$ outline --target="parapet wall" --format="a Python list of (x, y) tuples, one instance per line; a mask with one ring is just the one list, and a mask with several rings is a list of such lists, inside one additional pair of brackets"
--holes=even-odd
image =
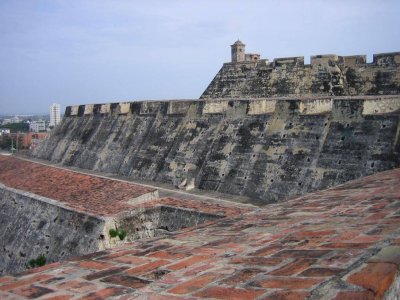
[(75, 116), (106, 115), (112, 114), (125, 115), (129, 114), (148, 115), (156, 115), (161, 112), (167, 115), (186, 115), (190, 107), (196, 104), (195, 101), (199, 102), (202, 105), (196, 105), (203, 110), (198, 112), (200, 114), (225, 114), (233, 107), (232, 104), (238, 101), (243, 105), (247, 105), (246, 111), (246, 115), (255, 115), (270, 114), (275, 112), (277, 102), (288, 101), (296, 101), (299, 105), (298, 109), (300, 114), (316, 114), (330, 112), (332, 111), (334, 101), (340, 101), (344, 102), (351, 101), (357, 101), (361, 103), (361, 113), (364, 115), (370, 115), (392, 113), (400, 110), (400, 96), (383, 96), (379, 97), (375, 96), (353, 97), (329, 97), (301, 97), (290, 99), (286, 97), (244, 99), (229, 99), (225, 98), (219, 99), (214, 99), (207, 101), (189, 100), (146, 101), (126, 102), (102, 104), (91, 104), (70, 106), (66, 106), (65, 117)]
[(233, 99), (130, 102), (67, 107), (63, 121), (40, 146), (35, 149), (33, 156), (70, 166), (117, 174), (132, 178), (171, 183), (186, 188), (192, 187), (252, 197), (255, 202), (267, 203), (331, 186), (370, 174), (399, 166), (400, 96), (364, 97), (337, 97), (246, 99)]
[(309, 65), (304, 65), (304, 57), (277, 58), (270, 62), (264, 59), (253, 61), (233, 62), (225, 63), (202, 95), (202, 99), (219, 98), (261, 97), (282, 96), (317, 95), (347, 95), (351, 96), (360, 95), (383, 95), (400, 94), (400, 52), (374, 54), (372, 63), (367, 63), (365, 55), (342, 56), (334, 55), (320, 55), (312, 56)]
[(56, 201), (30, 193), (7, 187), (0, 183), (0, 225), (2, 229), (0, 233), (0, 275), (19, 272), (26, 270), (31, 259), (35, 259), (40, 255), (44, 255), (48, 263), (67, 259), (72, 256), (80, 255), (98, 251), (101, 243), (99, 236), (103, 234), (104, 220), (100, 218), (77, 212), (61, 206)]

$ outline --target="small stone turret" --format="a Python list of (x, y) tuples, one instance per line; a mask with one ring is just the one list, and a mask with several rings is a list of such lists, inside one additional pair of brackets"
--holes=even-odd
[(240, 62), (245, 61), (245, 44), (243, 43), (239, 40), (238, 40), (232, 45), (231, 46), (231, 54), (232, 62)]
[(254, 53), (245, 53), (245, 44), (243, 43), (239, 40), (238, 40), (232, 45), (231, 46), (231, 55), (232, 59), (231, 62), (234, 63), (247, 61), (245, 62), (255, 62), (259, 60), (260, 58), (260, 54)]

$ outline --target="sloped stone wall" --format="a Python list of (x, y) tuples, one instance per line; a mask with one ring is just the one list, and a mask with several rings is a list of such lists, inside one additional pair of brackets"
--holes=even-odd
[[(399, 120), (400, 98), (392, 96), (354, 98), (350, 97), (287, 99), (232, 100), (226, 99), (199, 101), (180, 101), (132, 102), (128, 111), (120, 109), (119, 103), (109, 104), (107, 112), (102, 114), (104, 105), (94, 105), (91, 114), (87, 114), (84, 105), (77, 107), (68, 107), (63, 121), (32, 154), (36, 157), (69, 166), (117, 174), (132, 178), (171, 183), (184, 188), (193, 185), (197, 188), (253, 197), (254, 201), (265, 204), (335, 185), (370, 174), (400, 166), (399, 144), (400, 126)], [(383, 103), (376, 112), (370, 108), (373, 101)]]
[(0, 185), (0, 275), (24, 271), (28, 266), (29, 260), (35, 259), (40, 255), (44, 255), (48, 263), (63, 260), (73, 256), (85, 254), (98, 251), (101, 243), (101, 237), (103, 233), (104, 221), (100, 218), (87, 215), (70, 210), (59, 205), (53, 200)]

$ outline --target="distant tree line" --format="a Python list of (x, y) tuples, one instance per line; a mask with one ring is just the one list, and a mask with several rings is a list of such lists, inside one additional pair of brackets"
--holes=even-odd
[(3, 149), (7, 150), (11, 150), (11, 148), (18, 149), (23, 149), (23, 135), (16, 135), (14, 136), (10, 134), (2, 134), (4, 135), (0, 136), (0, 148)]
[(1, 128), (6, 129), (10, 129), (11, 134), (12, 133), (23, 132), (29, 132), (29, 124), (25, 122), (20, 122), (16, 123), (11, 123), (3, 125), (0, 126), (0, 130)]

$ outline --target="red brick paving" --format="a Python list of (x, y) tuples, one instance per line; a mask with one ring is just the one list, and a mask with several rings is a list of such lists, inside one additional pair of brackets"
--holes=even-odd
[[(92, 299), (117, 296), (123, 299), (193, 299), (211, 297), (218, 299), (305, 299), (310, 296), (322, 295), (327, 299), (382, 299), (400, 273), (400, 168), (371, 176), (331, 189), (311, 194), (279, 204), (270, 205), (264, 208), (244, 209), (237, 205), (220, 204), (229, 217), (195, 228), (188, 228), (161, 238), (142, 240), (115, 248), (37, 269), (18, 275), (0, 278), (0, 297), (7, 299), (15, 295), (39, 295), (45, 293), (43, 298), (58, 297)], [(180, 206), (215, 213), (215, 204), (206, 204), (201, 201), (188, 201), (169, 198), (147, 202), (141, 205), (156, 205), (165, 202), (172, 206)], [(331, 293), (324, 293), (325, 289), (331, 286)]]
[(130, 183), (88, 175), (26, 161), (14, 157), (8, 156), (0, 155), (0, 181), (7, 186), (29, 192), (59, 201), (73, 209), (98, 215), (112, 215), (132, 208), (127, 201), (155, 191), (155, 189), (150, 188)]
[(43, 298), (43, 299), (50, 300), (68, 300), (73, 298), (73, 295), (59, 295), (55, 296), (52, 296)]
[(288, 276), (296, 274), (304, 270), (305, 270), (316, 262), (316, 260), (314, 259), (310, 259), (300, 258), (298, 259), (297, 259), (292, 262), (285, 265), (281, 268), (275, 270), (269, 273), (269, 275), (284, 276)]
[(156, 269), (169, 263), (169, 261), (165, 260), (156, 260), (140, 266), (125, 271), (127, 274), (138, 275), (144, 274)]
[(81, 298), (81, 300), (92, 300), (105, 299), (110, 297), (114, 297), (126, 294), (133, 291), (131, 290), (126, 288), (120, 287), (108, 287), (95, 292), (91, 293)]
[(255, 299), (260, 295), (264, 294), (264, 290), (242, 289), (234, 288), (230, 288), (214, 286), (199, 292), (195, 293), (194, 296), (202, 298), (223, 299), (230, 300)]
[(30, 299), (37, 298), (38, 298), (47, 294), (55, 292), (54, 291), (54, 290), (43, 287), (32, 285), (30, 286), (26, 286), (22, 288), (14, 290), (12, 291), (16, 294)]
[(347, 282), (360, 286), (373, 291), (378, 298), (381, 298), (391, 285), (394, 280), (398, 274), (398, 269), (396, 265), (391, 263), (367, 263), (361, 270), (357, 271), (349, 276)]
[(218, 278), (220, 277), (219, 274), (215, 273), (208, 273), (201, 275), (176, 286), (168, 291), (169, 293), (176, 294), (185, 294), (192, 293), (200, 289), (213, 282)]
[(323, 279), (317, 278), (309, 278), (291, 277), (284, 276), (280, 277), (270, 277), (252, 282), (251, 285), (256, 287), (263, 288), (289, 289), (307, 289), (316, 285), (324, 281)]
[(369, 291), (350, 291), (344, 292), (346, 291), (340, 291), (333, 300), (372, 300), (376, 299), (373, 292)]
[(55, 200), (77, 211), (102, 216), (109, 216), (116, 215), (124, 211), (129, 211), (140, 208), (153, 208), (160, 205), (176, 207), (231, 217), (250, 210), (243, 206), (239, 207), (214, 202), (202, 201), (196, 201), (189, 199), (161, 198), (137, 203), (128, 203), (128, 201), (133, 199), (156, 191), (156, 189), (123, 181), (119, 181), (75, 172), (69, 170), (57, 168), (23, 160), (9, 156), (0, 155), (0, 182), (9, 187), (32, 193)]
[(310, 294), (310, 292), (306, 291), (286, 290), (279, 290), (269, 294), (265, 297), (261, 298), (263, 300), (302, 300), (307, 298)]

